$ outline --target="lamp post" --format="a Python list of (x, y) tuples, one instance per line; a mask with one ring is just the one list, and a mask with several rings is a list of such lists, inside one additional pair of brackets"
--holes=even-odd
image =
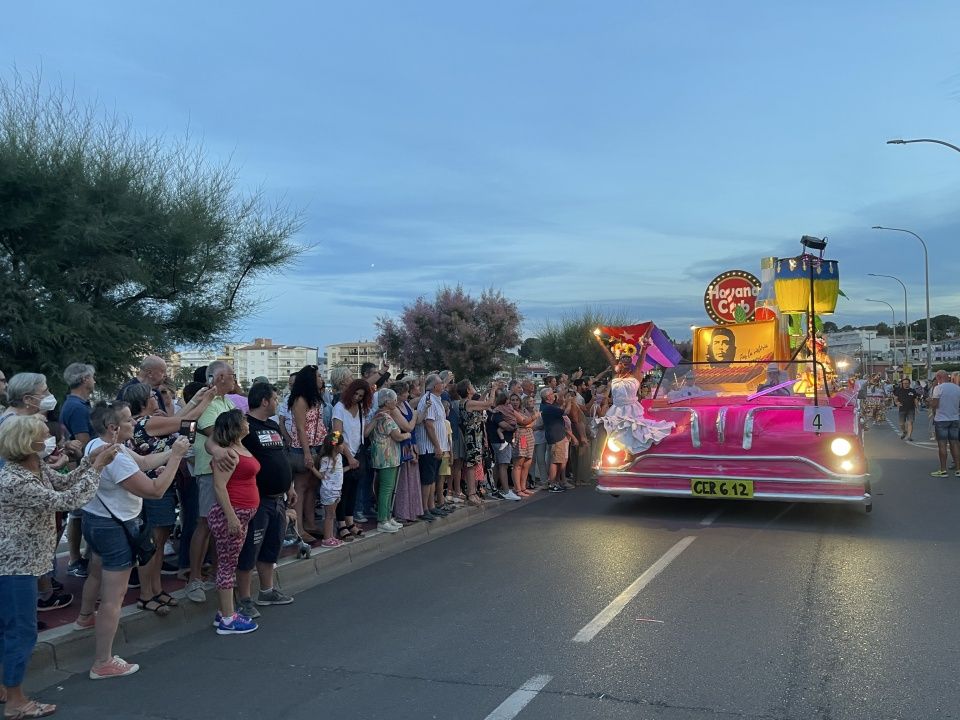
[(865, 338), (867, 341), (867, 360), (868, 374), (871, 375), (873, 374), (873, 360), (871, 342), (874, 336), (867, 334), (866, 333)]
[(886, 141), (886, 144), (893, 144), (902, 145), (914, 143), (933, 143), (942, 145), (952, 149), (960, 153), (960, 147), (959, 147), (948, 142), (936, 139), (920, 138), (922, 139), (912, 139), (908, 140), (898, 139), (893, 139)]
[[(932, 373), (932, 349), (930, 313), (929, 259), (928, 256), (928, 250), (925, 242), (919, 235), (912, 231), (905, 229), (887, 227), (878, 225), (871, 228), (877, 230), (895, 231), (910, 234), (920, 241), (924, 252), (925, 286), (926, 314), (926, 376), (929, 383)], [(899, 141), (903, 143), (914, 141)]]
[(892, 318), (893, 340), (893, 344), (891, 348), (891, 355), (892, 365), (896, 366), (896, 329), (895, 312), (891, 304), (885, 301), (866, 298), (864, 300), (868, 301), (887, 305), (891, 312)]
[(890, 278), (898, 282), (902, 287), (904, 295), (904, 311), (905, 333), (905, 362), (912, 362), (912, 357), (910, 345), (911, 337), (909, 323), (907, 290), (905, 285), (900, 279), (895, 276), (872, 273), (868, 273), (869, 276)]

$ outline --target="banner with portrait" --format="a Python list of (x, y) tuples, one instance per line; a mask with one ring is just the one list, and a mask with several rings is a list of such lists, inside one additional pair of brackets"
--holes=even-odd
[(767, 366), (772, 362), (789, 360), (790, 355), (782, 334), (778, 332), (778, 319), (772, 320), (701, 327), (695, 330), (693, 341), (693, 358), (695, 363), (707, 363), (695, 366), (696, 384), (702, 386), (714, 386), (730, 392), (752, 392), (765, 379)]

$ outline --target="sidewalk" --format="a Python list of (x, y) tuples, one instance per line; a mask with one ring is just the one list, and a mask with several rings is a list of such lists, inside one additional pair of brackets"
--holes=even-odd
[[(451, 515), (433, 523), (421, 522), (406, 526), (396, 534), (378, 532), (373, 522), (363, 538), (333, 549), (314, 546), (310, 558), (300, 560), (296, 555), (296, 546), (286, 549), (276, 569), (276, 585), (288, 594), (295, 594), (409, 549), (546, 498), (549, 493), (541, 491), (521, 502), (488, 500), (481, 509), (462, 505)], [(65, 592), (75, 593), (74, 603), (69, 607), (39, 614), (38, 619), (48, 623), (50, 628), (40, 633), (27, 674), (27, 686), (33, 691), (55, 685), (74, 673), (87, 673), (94, 653), (94, 630), (74, 630), (73, 623), (79, 610), (82, 579), (64, 576)], [(216, 592), (207, 592), (207, 603), (194, 603), (184, 596), (184, 582), (173, 576), (163, 576), (163, 588), (176, 597), (180, 604), (164, 617), (136, 608), (139, 589), (128, 590), (114, 646), (115, 653), (124, 657), (131, 656), (176, 638), (209, 628), (216, 606)], [(257, 589), (254, 572), (254, 594)]]

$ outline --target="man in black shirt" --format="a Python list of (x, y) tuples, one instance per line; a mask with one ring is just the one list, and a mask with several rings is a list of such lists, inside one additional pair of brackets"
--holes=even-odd
[(562, 475), (565, 461), (557, 461), (557, 450), (554, 446), (559, 445), (566, 437), (566, 426), (564, 420), (564, 408), (554, 404), (556, 399), (556, 394), (553, 388), (548, 385), (540, 391), (540, 410), (544, 431), (545, 441), (547, 445), (548, 477), (548, 492), (562, 492), (565, 488), (563, 487), (564, 479)]
[[(291, 604), (294, 600), (273, 587), (274, 565), (279, 557), (286, 528), (286, 495), (291, 505), (297, 500), (292, 483), (292, 472), (278, 424), (269, 418), (277, 413), (278, 396), (273, 387), (266, 383), (254, 383), (248, 395), (249, 411), (246, 417), (249, 425), (249, 434), (241, 441), (261, 466), (256, 479), (260, 500), (258, 511), (250, 523), (244, 545), (239, 556), (237, 571), (238, 612), (252, 619), (261, 616), (256, 606)], [(260, 581), (260, 590), (255, 601), (251, 597), (251, 575), (255, 565)]]
[(901, 439), (906, 439), (912, 442), (912, 434), (915, 417), (916, 403), (919, 396), (916, 390), (911, 387), (911, 381), (907, 378), (903, 378), (899, 386), (894, 388), (893, 392), (896, 404), (899, 410), (899, 423), (901, 431)]

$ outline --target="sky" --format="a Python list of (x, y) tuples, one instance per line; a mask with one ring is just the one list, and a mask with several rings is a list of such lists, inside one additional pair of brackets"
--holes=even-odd
[(903, 290), (894, 280), (869, 277), (867, 272), (895, 275), (907, 285), (911, 322), (924, 316), (924, 262), (921, 244), (909, 234), (871, 230), (874, 225), (911, 229), (928, 244), (931, 314), (959, 314), (960, 154), (936, 144), (886, 145), (890, 138), (937, 138), (960, 145), (960, 3), (727, 1), (541, 2), (254, 2), (222, 3), (21, 2), (6, 7), (0, 31), (0, 77), (33, 73), (127, 118), (142, 133), (201, 142), (212, 162), (229, 161), (238, 173), (238, 188), (302, 210), (305, 225), (295, 240), (307, 249), (294, 265), (252, 287), (258, 310), (236, 326), (238, 341), (260, 337), (313, 346), (375, 338), (375, 321), (446, 285), (462, 284), (472, 295), (493, 287), (519, 305), (525, 337), (588, 306), (621, 310), (638, 321), (653, 320), (677, 339), (688, 338), (690, 325), (708, 324), (702, 297), (709, 280), (727, 269), (759, 271), (760, 257), (797, 255), (801, 235), (828, 236), (828, 256), (839, 261), (844, 298), (832, 319), (842, 326), (890, 322), (890, 309), (864, 298), (887, 300), (902, 322)]

